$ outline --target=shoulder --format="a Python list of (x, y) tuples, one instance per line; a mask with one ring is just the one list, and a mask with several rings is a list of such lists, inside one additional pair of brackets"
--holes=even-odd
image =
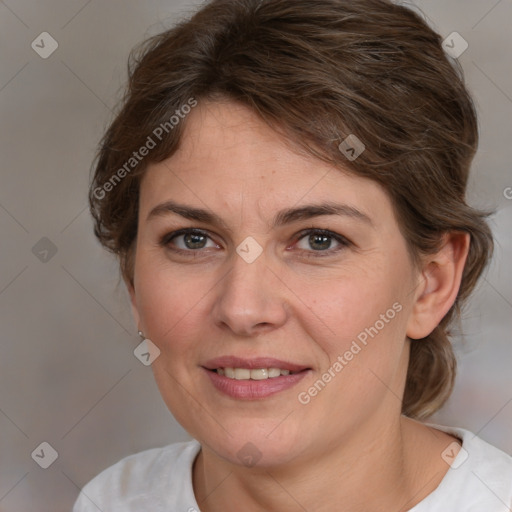
[(124, 458), (112, 466), (104, 470), (89, 482), (82, 490), (73, 508), (73, 512), (85, 512), (101, 510), (118, 511), (135, 511), (150, 510), (155, 512), (180, 505), (185, 510), (193, 507), (195, 502), (193, 495), (192, 482), (192, 465), (200, 449), (200, 444), (194, 440), (187, 442), (175, 443), (164, 447), (151, 449)]
[(456, 457), (450, 457), (451, 451), (449, 446), (441, 455), (450, 468), (438, 488), (422, 502), (418, 506), (413, 508), (411, 512), (429, 512), (439, 510), (439, 505), (448, 510), (456, 510), (460, 512), (482, 510), (489, 512), (510, 512), (512, 505), (512, 456), (485, 441), (471, 432), (461, 428), (440, 426), (431, 424), (430, 426), (459, 438), (462, 442), (462, 447)]

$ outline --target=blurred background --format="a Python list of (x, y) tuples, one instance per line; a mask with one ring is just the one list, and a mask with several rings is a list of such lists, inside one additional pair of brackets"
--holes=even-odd
[[(0, 511), (69, 511), (82, 486), (103, 469), (134, 452), (190, 438), (167, 411), (149, 369), (133, 356), (139, 341), (115, 261), (95, 241), (86, 201), (90, 167), (98, 142), (120, 97), (126, 76), (126, 59), (133, 46), (191, 13), (199, 3), (174, 0), (8, 0), (0, 1), (0, 222), (1, 244), (0, 275)], [(455, 342), (460, 366), (456, 388), (448, 404), (428, 422), (463, 427), (512, 455), (512, 273), (509, 266), (512, 259), (512, 141), (512, 32), (508, 29), (512, 16), (512, 0), (417, 0), (413, 5), (446, 40), (463, 67), (480, 116), (481, 144), (473, 169), (469, 195), (472, 205), (497, 210), (491, 221), (497, 238), (496, 256), (464, 314), (461, 331)]]

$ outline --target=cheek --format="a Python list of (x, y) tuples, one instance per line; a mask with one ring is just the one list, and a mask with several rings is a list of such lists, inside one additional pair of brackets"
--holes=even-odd
[(324, 324), (331, 340), (329, 351), (343, 349), (347, 342), (358, 339), (364, 343), (366, 337), (370, 336), (369, 331), (375, 335), (375, 329), (380, 333), (396, 331), (399, 324), (400, 310), (403, 310), (402, 297), (399, 286), (383, 273), (376, 272), (371, 274), (354, 274), (335, 280), (331, 280), (327, 288), (310, 288), (308, 300), (319, 322)]
[[(329, 335), (316, 341), (326, 356), (314, 382), (310, 382), (310, 387), (302, 387), (299, 391), (303, 393), (298, 397), (300, 404), (307, 403), (321, 415), (327, 414), (325, 422), (333, 426), (333, 436), (338, 426), (370, 414), (386, 401), (394, 403), (396, 396), (400, 396), (403, 373), (406, 369), (404, 355), (405, 325), (405, 310), (401, 301), (397, 299), (398, 294), (389, 291), (364, 290), (360, 287), (347, 287), (344, 293), (331, 297), (332, 306), (327, 310), (322, 318), (332, 331)], [(347, 419), (347, 410), (351, 415), (352, 419)]]
[(206, 293), (212, 287), (205, 283), (204, 277), (194, 276), (193, 273), (172, 271), (169, 266), (155, 264), (147, 257), (140, 257), (136, 269), (136, 275), (135, 285), (138, 311), (147, 336), (162, 350), (179, 349), (180, 344), (185, 344), (195, 329), (199, 329), (201, 324), (196, 317), (200, 313), (202, 305), (201, 301), (207, 301)]
[[(399, 251), (387, 259), (383, 254), (373, 254), (361, 264), (342, 265), (327, 272), (316, 271), (308, 274), (282, 269), (281, 275), (286, 285), (282, 291), (290, 305), (290, 322), (299, 324), (305, 339), (311, 338), (331, 361), (349, 349), (354, 340), (368, 343), (376, 339), (401, 338), (395, 334), (402, 332), (404, 313), (399, 313), (393, 305), (397, 303), (403, 306), (405, 284), (404, 269), (408, 262)], [(169, 264), (157, 253), (143, 249), (136, 257), (135, 278), (138, 311), (146, 334), (161, 350), (179, 352), (193, 348), (192, 339), (200, 342), (206, 331), (211, 333), (215, 327), (211, 317), (212, 301), (219, 300), (220, 274), (213, 269), (200, 271)], [(276, 307), (280, 307), (279, 290), (275, 290)]]
[[(408, 298), (404, 261), (375, 266), (370, 270), (355, 271), (329, 283), (327, 287), (328, 293), (321, 293), (322, 287), (311, 288), (311, 308), (315, 313), (316, 322), (328, 334), (316, 340), (328, 360), (324, 360), (320, 379), (328, 383), (329, 390), (316, 400), (318, 404), (340, 403), (340, 411), (353, 410), (357, 407), (369, 410), (376, 407), (390, 389), (395, 389), (398, 394), (404, 362), (404, 345), (407, 320)], [(323, 384), (319, 383), (317, 390), (323, 389)], [(316, 394), (316, 389), (312, 389), (312, 396)]]

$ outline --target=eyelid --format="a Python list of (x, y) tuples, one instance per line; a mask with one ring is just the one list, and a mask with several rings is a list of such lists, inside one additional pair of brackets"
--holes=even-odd
[[(354, 245), (351, 241), (344, 236), (336, 232), (327, 229), (310, 227), (300, 231), (293, 236), (293, 241), (292, 246), (307, 236), (313, 234), (322, 234), (337, 241), (340, 246), (334, 249), (329, 249), (322, 251), (299, 249), (299, 252), (308, 256), (305, 257), (328, 257)], [(161, 247), (166, 248), (176, 253), (198, 255), (210, 248), (195, 249), (190, 249), (170, 248), (169, 245), (171, 241), (180, 236), (188, 234), (197, 234), (205, 236), (219, 246), (208, 230), (190, 227), (180, 229), (167, 233), (160, 237), (159, 244)]]
[(324, 251), (314, 251), (301, 249), (300, 251), (307, 254), (308, 256), (320, 257), (324, 256), (325, 257), (335, 254), (348, 247), (354, 245), (352, 242), (342, 235), (336, 232), (326, 229), (313, 227), (302, 230), (294, 236), (294, 245), (307, 236), (313, 234), (318, 234), (326, 236), (337, 241), (340, 246), (334, 249), (328, 249)]
[(306, 228), (298, 232), (294, 237), (295, 241), (302, 239), (306, 235), (318, 233), (319, 234), (323, 234), (339, 241), (341, 243), (349, 244), (353, 243), (341, 234), (327, 229), (321, 228), (309, 227), (311, 228)]
[[(165, 234), (159, 239), (159, 245), (166, 247), (173, 239), (178, 237), (182, 235), (191, 234), (197, 234), (202, 235), (208, 238), (213, 241), (215, 241), (209, 232), (206, 230), (198, 228), (184, 228), (172, 231)], [(200, 251), (188, 250), (187, 252), (198, 252)]]

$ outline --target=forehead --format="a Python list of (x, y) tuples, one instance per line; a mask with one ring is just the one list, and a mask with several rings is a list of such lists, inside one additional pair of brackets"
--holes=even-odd
[(303, 203), (324, 202), (342, 202), (365, 212), (377, 221), (392, 215), (392, 206), (389, 197), (379, 184), (367, 178), (360, 177), (345, 169), (328, 164), (305, 152), (269, 126), (247, 107), (236, 103), (229, 102), (201, 103), (188, 115), (179, 149), (169, 159), (149, 165), (141, 184), (141, 208), (146, 214), (156, 203), (175, 198), (188, 204), (215, 209), (224, 208), (227, 214), (231, 210), (243, 209), (246, 214), (252, 209), (267, 212)]

